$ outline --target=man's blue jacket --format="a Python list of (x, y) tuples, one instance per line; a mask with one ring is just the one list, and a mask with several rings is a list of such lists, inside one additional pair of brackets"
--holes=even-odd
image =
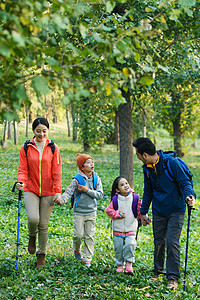
[[(159, 158), (159, 162), (155, 165), (156, 169), (143, 165), (144, 179), (144, 188), (142, 205), (140, 211), (143, 216), (148, 212), (150, 205), (152, 201), (152, 210), (153, 214), (164, 217), (169, 217), (173, 213), (184, 213), (186, 209), (186, 204), (185, 200), (187, 196), (193, 195), (193, 188), (191, 183), (188, 177), (185, 173), (183, 169), (174, 152), (169, 153), (165, 153), (161, 150), (157, 151)], [(176, 180), (177, 184), (169, 179), (165, 173), (165, 162), (169, 160), (170, 165), (173, 175)], [(179, 190), (177, 187), (178, 184)]]

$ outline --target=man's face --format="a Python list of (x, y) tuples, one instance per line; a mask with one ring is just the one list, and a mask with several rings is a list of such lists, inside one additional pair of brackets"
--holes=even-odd
[(145, 152), (142, 156), (139, 152), (138, 154), (138, 150), (136, 147), (136, 154), (138, 159), (142, 161), (146, 166), (147, 163), (146, 154)]

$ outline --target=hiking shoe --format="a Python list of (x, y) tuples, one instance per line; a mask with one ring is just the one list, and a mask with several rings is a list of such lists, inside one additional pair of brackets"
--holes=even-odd
[(132, 263), (130, 262), (126, 262), (126, 270), (125, 268), (126, 272), (127, 273), (133, 273)]
[(123, 273), (124, 269), (124, 266), (123, 265), (119, 265), (116, 270), (117, 273)]
[(40, 268), (45, 267), (45, 254), (38, 254), (37, 252), (36, 256), (37, 254), (37, 264), (36, 268)]
[(28, 251), (30, 254), (34, 254), (36, 251), (36, 236), (29, 236)]
[(75, 258), (80, 260), (82, 257), (81, 251), (74, 251), (74, 254)]
[(168, 282), (167, 288), (170, 289), (177, 289), (178, 285), (178, 281), (177, 280), (172, 278), (173, 279), (169, 279)]
[(86, 267), (90, 267), (91, 265), (92, 264), (88, 261), (83, 261), (83, 263)]

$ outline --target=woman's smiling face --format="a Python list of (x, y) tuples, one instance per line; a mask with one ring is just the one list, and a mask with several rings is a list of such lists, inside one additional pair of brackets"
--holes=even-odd
[(39, 124), (34, 130), (33, 132), (35, 136), (36, 140), (36, 142), (44, 142), (45, 140), (48, 136), (48, 129), (45, 125), (41, 124)]

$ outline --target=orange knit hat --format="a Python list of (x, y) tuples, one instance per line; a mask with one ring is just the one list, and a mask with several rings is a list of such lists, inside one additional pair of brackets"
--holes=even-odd
[(77, 164), (79, 168), (80, 170), (81, 168), (87, 159), (93, 159), (90, 155), (77, 153)]

